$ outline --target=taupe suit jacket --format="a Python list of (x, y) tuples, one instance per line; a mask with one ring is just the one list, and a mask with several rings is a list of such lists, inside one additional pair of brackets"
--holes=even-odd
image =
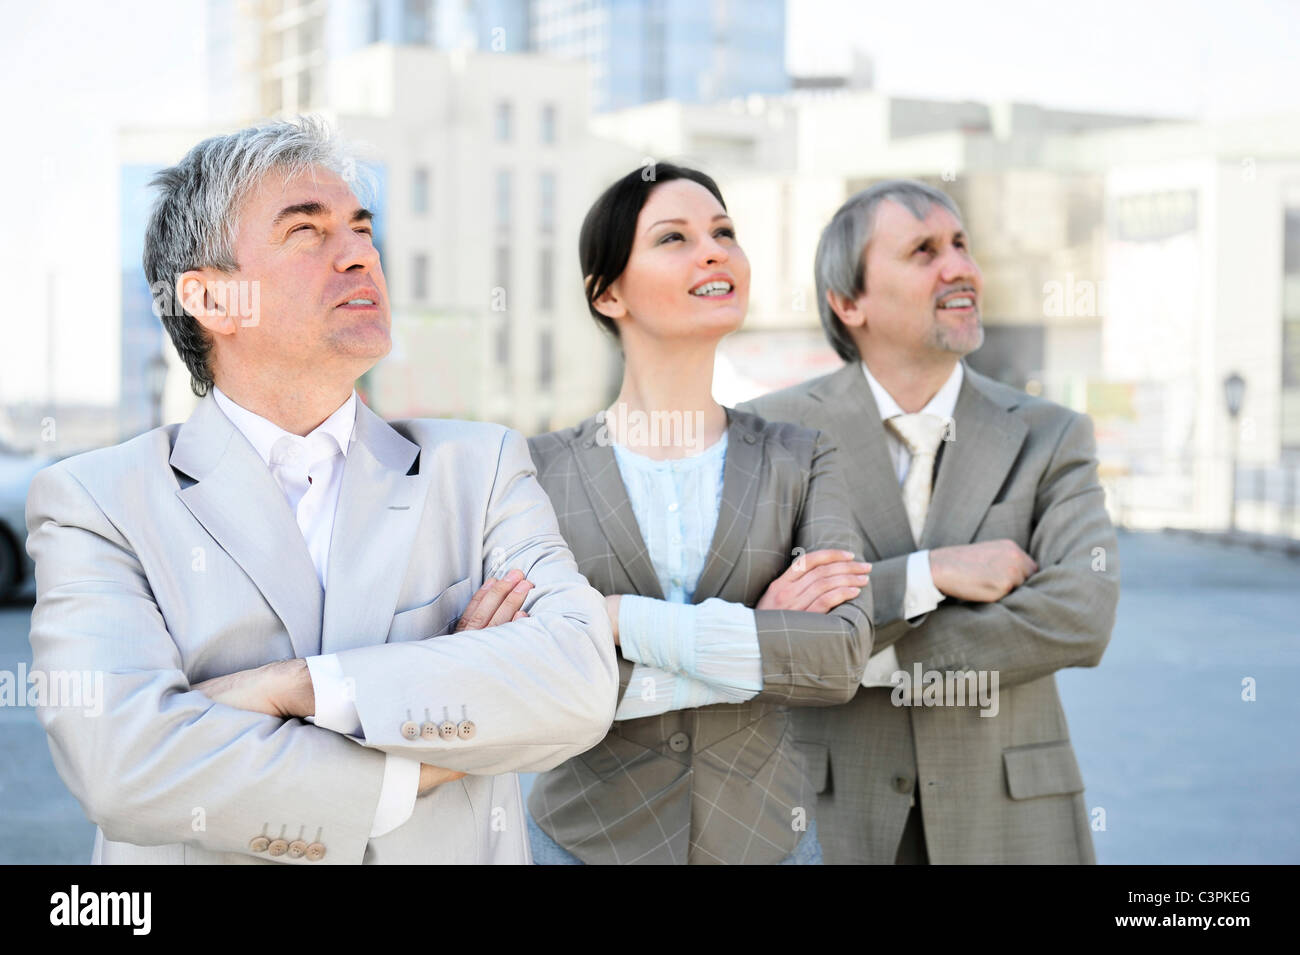
[[(749, 405), (771, 419), (792, 421), (823, 430), (841, 448), (855, 515), (872, 569), (877, 650), (894, 644), (903, 671), (998, 671), (998, 715), (981, 718), (978, 706), (904, 707), (892, 705), (890, 688), (865, 688), (845, 707), (799, 714), (798, 723), (820, 790), (819, 828), (827, 862), (893, 863), (915, 784), (919, 795), (931, 863), (1095, 862), (1081, 779), (1053, 675), (1060, 667), (1097, 665), (1111, 636), (1118, 595), (1117, 543), (1098, 480), (1091, 423), (1087, 417), (992, 381), (967, 367), (954, 414), (954, 440), (943, 443), (922, 541), (913, 541), (879, 413), (859, 362), (830, 375), (758, 399)], [(1040, 568), (1027, 582), (996, 603), (968, 603), (947, 599), (930, 614), (908, 621), (903, 616), (906, 556), (916, 549), (1011, 538), (1033, 556)]]
[[(325, 863), (524, 862), (529, 859), (519, 787), (513, 771), (547, 770), (600, 740), (611, 721), (618, 688), (614, 649), (603, 600), (581, 577), (534, 471), (523, 436), (496, 425), (429, 419), (385, 423), (359, 400), (354, 439), (346, 458), (323, 591), (295, 516), (263, 460), (208, 394), (185, 424), (158, 428), (123, 444), (69, 458), (41, 472), (31, 486), (27, 507), (28, 549), (36, 564), (38, 599), (31, 619), (34, 669), (103, 674), (102, 714), (52, 704), (38, 709), (59, 773), (98, 828), (98, 862), (309, 862), (309, 858), (254, 852), (250, 840), (261, 833), (323, 845)], [(337, 653), (360, 718), (364, 739), (216, 704), (190, 686), (213, 676), (318, 653)], [(387, 752), (474, 774), (418, 798), (411, 819), (388, 834), (370, 840)], [(536, 585), (525, 604), (529, 619), (488, 630), (451, 634), (454, 623), (487, 574), (515, 567)], [(403, 722), (475, 722), (473, 738), (403, 738)]]
[[(617, 722), (599, 745), (538, 778), (528, 800), (533, 819), (557, 842), (586, 863), (774, 863), (791, 854), (813, 814), (815, 799), (791, 734), (787, 706), (825, 706), (847, 701), (860, 681), (871, 648), (870, 588), (827, 614), (756, 610), (763, 684), (759, 694), (741, 705), (722, 704)], [(729, 427), (721, 506), (712, 544), (693, 597), (696, 604), (713, 597), (754, 607), (772, 580), (789, 568), (797, 548), (859, 550), (833, 447), (817, 432), (728, 409)], [(612, 451), (594, 417), (574, 428), (529, 439), (540, 482), (554, 503), (561, 529), (588, 580), (599, 592), (664, 598)], [(620, 656), (620, 692), (626, 692), (633, 664)]]

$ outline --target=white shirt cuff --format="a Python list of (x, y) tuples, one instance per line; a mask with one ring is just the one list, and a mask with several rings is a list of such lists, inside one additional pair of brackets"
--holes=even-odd
[(310, 719), (316, 726), (354, 737), (362, 737), (362, 728), (355, 704), (355, 687), (350, 679), (344, 677), (337, 654), (306, 657), (315, 697), (315, 717)]
[(412, 815), (418, 791), (421, 763), (417, 760), (388, 754), (386, 758), (382, 785), (371, 832), (370, 839), (382, 836), (404, 824)]
[(910, 553), (906, 566), (906, 578), (904, 600), (904, 617), (910, 619), (933, 610), (941, 603), (945, 595), (937, 589), (933, 581), (929, 559), (929, 549)]

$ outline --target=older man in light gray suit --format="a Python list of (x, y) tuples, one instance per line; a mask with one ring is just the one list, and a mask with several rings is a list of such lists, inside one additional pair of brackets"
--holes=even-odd
[(1097, 476), (1092, 428), (1087, 417), (980, 376), (960, 361), (983, 342), (979, 305), (983, 284), (956, 206), (946, 194), (920, 183), (896, 179), (872, 186), (845, 202), (823, 233), (815, 261), (818, 302), (827, 336), (847, 365), (833, 374), (759, 399), (748, 406), (770, 420), (793, 421), (828, 433), (842, 453), (854, 511), (873, 572), (875, 651), (854, 700), (842, 706), (795, 715), (819, 792), (818, 812), (827, 862), (972, 863), (1093, 862), (1094, 855), (1079, 772), (1053, 675), (1061, 667), (1097, 665), (1109, 640), (1119, 592), (1116, 543)]
[(618, 693), (614, 647), (603, 600), (579, 574), (521, 436), (497, 425), (423, 419), (385, 423), (358, 399), (353, 382), (391, 349), (387, 291), (367, 212), (352, 191), (354, 166), (322, 124), (273, 124), (207, 140), (155, 180), (162, 191), (147, 231), (145, 264), (162, 318), (203, 399), (188, 421), (58, 463), (36, 477), (27, 503), (28, 549), (36, 563), (38, 592), (31, 633), (35, 670), (90, 672), (104, 681), (102, 714), (48, 700), (39, 710), (57, 769), (98, 829), (94, 858), (102, 862), (299, 863), (527, 862), (530, 857), (516, 771), (550, 769), (604, 738)]

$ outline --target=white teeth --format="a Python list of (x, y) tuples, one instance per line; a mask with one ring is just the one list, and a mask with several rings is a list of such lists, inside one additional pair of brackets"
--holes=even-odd
[(960, 308), (973, 307), (974, 303), (973, 298), (965, 297), (956, 297), (947, 301), (941, 308)]
[(375, 303), (372, 300), (363, 298), (349, 300), (346, 304), (351, 305), (357, 304), (372, 305)]
[(713, 281), (705, 284), (692, 291), (690, 294), (701, 296), (725, 295), (732, 291), (732, 286), (728, 283), (720, 281)]

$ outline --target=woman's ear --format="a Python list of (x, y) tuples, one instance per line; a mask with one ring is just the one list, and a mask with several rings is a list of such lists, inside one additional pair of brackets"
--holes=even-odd
[[(626, 317), (627, 310), (618, 294), (617, 281), (610, 285), (594, 300), (593, 305), (597, 311), (611, 320), (615, 320)], [(586, 280), (587, 288), (591, 285), (592, 277), (588, 276)]]

